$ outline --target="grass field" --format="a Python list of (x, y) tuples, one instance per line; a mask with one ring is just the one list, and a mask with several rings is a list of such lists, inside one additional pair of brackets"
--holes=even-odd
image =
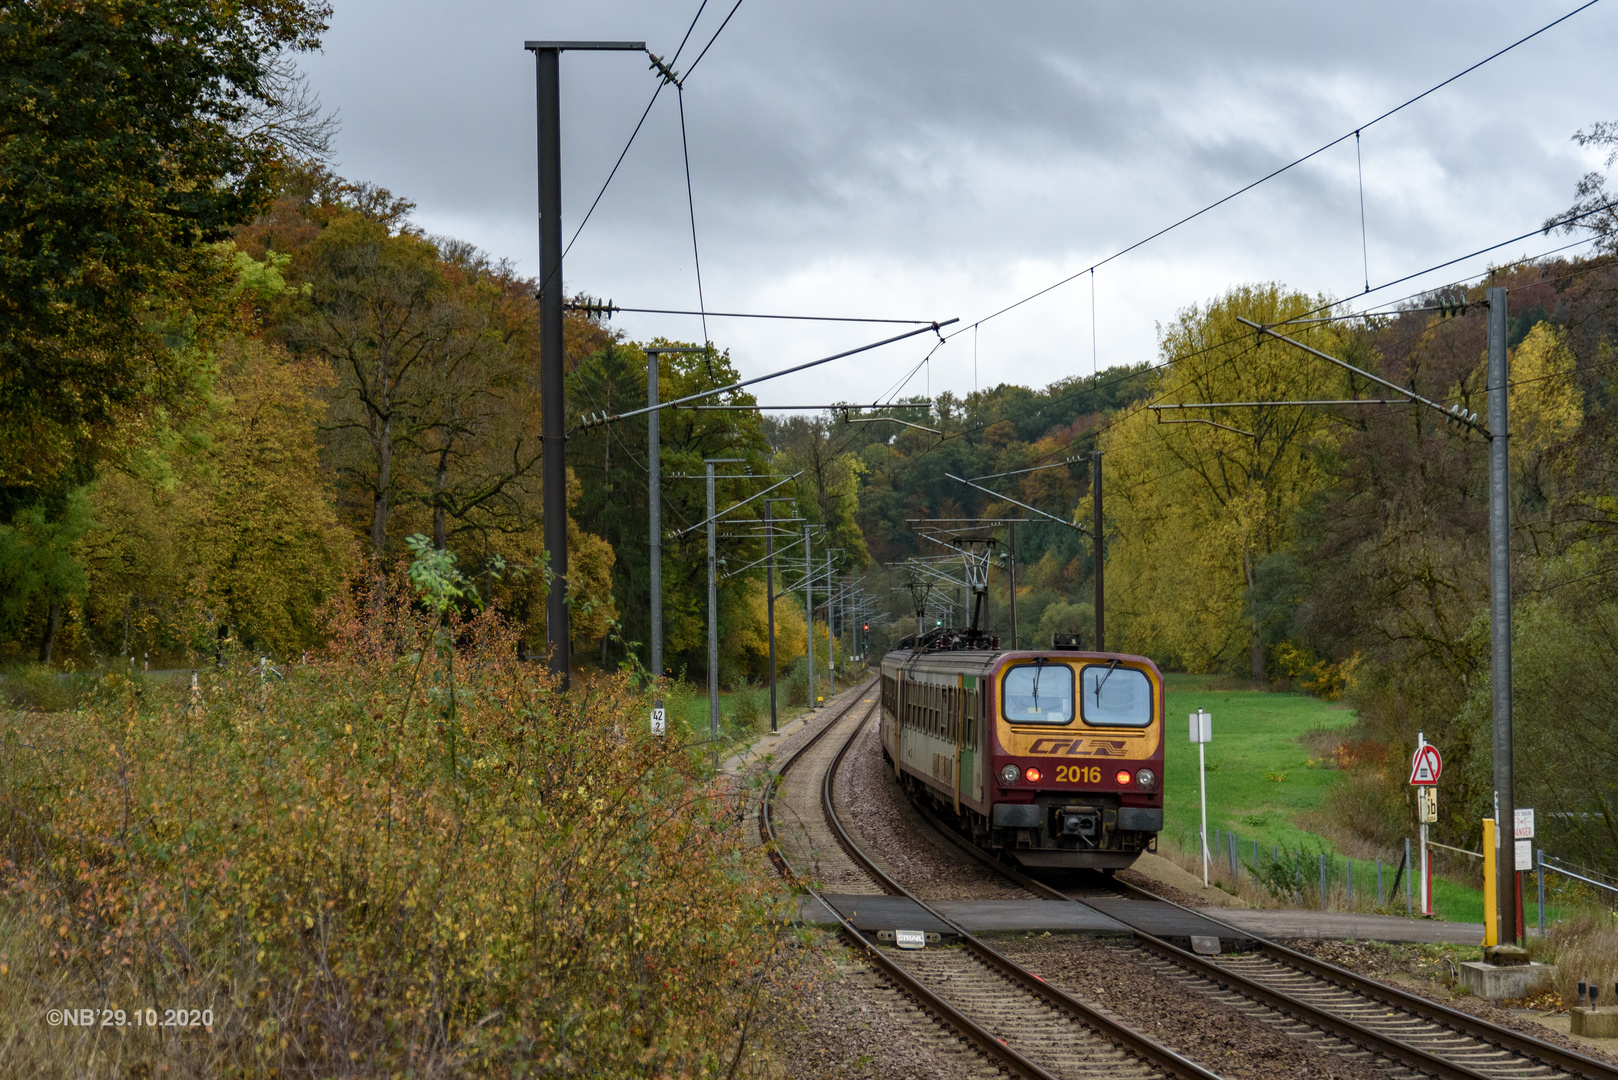
[(1342, 705), (1298, 694), (1212, 689), (1208, 677), (1169, 674), (1166, 701), (1165, 794), (1166, 832), (1194, 847), (1199, 823), (1198, 760), (1196, 747), (1189, 742), (1188, 715), (1200, 707), (1213, 715), (1213, 742), (1206, 746), (1209, 832), (1234, 830), (1246, 846), (1256, 839), (1261, 847), (1313, 845), (1318, 838), (1296, 826), (1297, 815), (1320, 806), (1329, 787), (1343, 774), (1314, 760), (1302, 737), (1311, 731), (1343, 729), (1353, 724), (1354, 714)]
[[(1332, 858), (1335, 845), (1299, 824), (1299, 816), (1322, 806), (1330, 787), (1346, 775), (1320, 758), (1333, 739), (1308, 736), (1347, 729), (1355, 716), (1347, 706), (1304, 695), (1223, 688), (1221, 679), (1169, 673), (1166, 677), (1165, 840), (1195, 851), (1199, 824), (1198, 761), (1196, 747), (1189, 742), (1189, 714), (1200, 707), (1213, 715), (1213, 741), (1206, 746), (1208, 827), (1212, 844), (1234, 831), (1244, 867), (1250, 864), (1254, 840), (1265, 859), (1275, 847), (1324, 851)], [(1434, 887), (1434, 912), (1439, 918), (1478, 923), (1483, 919), (1482, 891), (1464, 884), (1438, 877)], [(1367, 859), (1354, 860), (1354, 890), (1360, 898), (1375, 895), (1375, 864)], [(1402, 848), (1384, 852), (1384, 884), (1390, 889)], [(1532, 888), (1524, 887), (1527, 922), (1538, 921)], [(1335, 856), (1331, 873), (1339, 883), (1346, 869), (1343, 858)], [(1402, 896), (1389, 907), (1403, 909)]]

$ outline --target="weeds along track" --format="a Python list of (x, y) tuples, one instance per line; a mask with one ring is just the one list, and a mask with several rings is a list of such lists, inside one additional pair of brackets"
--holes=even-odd
[[(1013, 1075), (1032, 1078), (1173, 1077), (1183, 1080), (1218, 1080), (1217, 1076), (1115, 1019), (1071, 997), (985, 944), (909, 893), (860, 848), (836, 813), (834, 783), (840, 762), (876, 709), (858, 697), (782, 765), (761, 801), (760, 826), (784, 875), (824, 901), (793, 864), (794, 855), (817, 869), (823, 881), (836, 881), (839, 892), (904, 896), (957, 933), (960, 945), (914, 951), (872, 945), (845, 919), (840, 918), (845, 935), (865, 957), (928, 1012)], [(801, 840), (788, 844), (777, 838), (770, 804), (778, 798), (800, 819)], [(819, 800), (822, 832), (809, 826), (805, 803), (809, 791)]]
[(1255, 950), (1211, 958), (1190, 953), (1141, 929), (1142, 915), (1157, 904), (1205, 921), (1215, 936), (1251, 940), (1251, 933), (1200, 912), (1194, 912), (1138, 887), (1095, 874), (1070, 887), (1056, 888), (1002, 864), (961, 840), (945, 823), (924, 814), (931, 823), (961, 847), (1038, 896), (1086, 904), (1133, 928), (1133, 946), (1144, 966), (1192, 990), (1219, 1000), (1257, 1021), (1337, 1055), (1362, 1060), (1368, 1054), (1380, 1059), (1391, 1076), (1418, 1074), (1452, 1080), (1618, 1080), (1618, 1068), (1270, 942), (1258, 941)]

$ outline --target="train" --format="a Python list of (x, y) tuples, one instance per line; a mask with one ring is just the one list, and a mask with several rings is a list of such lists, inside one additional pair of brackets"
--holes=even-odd
[(1086, 869), (1113, 872), (1130, 867), (1143, 852), (1154, 851), (1163, 823), (1164, 681), (1156, 665), (1147, 657), (1084, 650), (1076, 637), (1056, 634), (1049, 649), (1000, 650), (998, 639), (973, 631), (943, 629), (903, 640), (880, 661), (880, 732), (883, 758), (914, 803), (922, 804), (978, 847), (1030, 870)]

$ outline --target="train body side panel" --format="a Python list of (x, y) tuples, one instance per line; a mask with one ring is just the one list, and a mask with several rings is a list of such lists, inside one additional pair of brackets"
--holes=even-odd
[(899, 775), (927, 787), (959, 813), (963, 807), (987, 814), (985, 771), (992, 756), (983, 742), (986, 723), (982, 653), (966, 658), (950, 655), (917, 657), (909, 653), (890, 653), (882, 662), (882, 744)]

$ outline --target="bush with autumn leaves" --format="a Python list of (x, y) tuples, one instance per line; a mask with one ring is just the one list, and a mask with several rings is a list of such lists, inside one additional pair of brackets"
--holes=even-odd
[[(40, 1075), (356, 1075), (633, 1076), (744, 1075), (758, 1062), (760, 1023), (799, 956), (759, 852), (744, 839), (744, 793), (697, 775), (685, 747), (646, 733), (647, 695), (628, 677), (595, 677), (563, 693), (541, 667), (518, 661), (513, 629), (497, 615), (448, 601), (458, 576), (442, 554), (417, 558), (415, 590), (381, 582), (340, 602), (331, 615), (331, 647), (284, 671), (245, 662), (204, 673), (197, 691), (162, 691), (135, 679), (108, 679), (80, 711), (8, 719), (0, 752), (0, 839), (5, 891), (0, 922), (0, 1073), (25, 1067)], [(41, 1018), (52, 1007), (212, 1009), (211, 1029), (49, 1028)]]

